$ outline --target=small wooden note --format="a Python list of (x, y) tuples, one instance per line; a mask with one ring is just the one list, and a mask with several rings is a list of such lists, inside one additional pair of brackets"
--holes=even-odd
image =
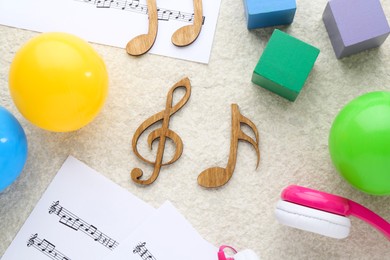
[[(144, 54), (149, 51), (152, 47), (155, 41), (157, 36), (158, 24), (158, 13), (157, 9), (156, 0), (147, 0), (147, 10), (149, 21), (148, 33), (139, 35), (134, 38), (127, 43), (126, 50), (128, 54), (135, 56), (139, 56)], [(195, 41), (200, 33), (202, 27), (203, 19), (203, 13), (202, 0), (194, 0), (194, 13), (188, 21), (194, 21), (191, 25), (184, 26), (175, 31), (171, 38), (172, 43), (177, 46), (181, 47), (189, 45)]]
[(195, 41), (199, 35), (202, 27), (203, 19), (203, 13), (202, 0), (194, 0), (194, 7), (193, 24), (181, 27), (176, 31), (174, 33), (171, 38), (172, 43), (177, 46), (181, 47), (189, 45)]
[[(212, 188), (219, 187), (227, 183), (230, 179), (234, 171), (236, 163), (237, 151), (238, 145), (238, 141), (241, 140), (248, 142), (255, 148), (257, 155), (257, 169), (260, 159), (260, 154), (258, 146), (259, 142), (259, 136), (258, 131), (254, 123), (247, 118), (240, 114), (239, 109), (237, 104), (232, 104), (232, 129), (230, 149), (229, 159), (226, 168), (219, 167), (215, 167), (209, 168), (200, 173), (198, 177), (198, 184), (204, 187), (208, 188)], [(255, 135), (255, 141), (241, 130), (241, 123), (245, 124), (250, 127), (253, 131)]]
[(157, 9), (156, 0), (147, 0), (148, 15), (149, 21), (149, 26), (148, 33), (139, 35), (134, 38), (127, 43), (126, 50), (128, 54), (135, 56), (139, 56), (149, 51), (153, 45), (155, 41), (157, 34), (158, 22)]
[[(135, 155), (143, 161), (155, 166), (151, 176), (145, 180), (141, 180), (143, 173), (141, 169), (137, 168), (133, 169), (131, 173), (131, 177), (133, 181), (139, 184), (146, 185), (153, 183), (156, 179), (158, 177), (161, 166), (171, 164), (178, 160), (182, 153), (183, 145), (181, 138), (173, 131), (169, 129), (169, 123), (170, 117), (186, 104), (191, 94), (191, 86), (188, 78), (183, 78), (172, 87), (168, 93), (167, 97), (165, 110), (162, 111), (152, 116), (143, 122), (137, 129), (132, 140), (132, 147)], [(148, 142), (150, 149), (155, 140), (159, 139), (159, 143), (158, 147), (156, 160), (153, 162), (148, 160), (141, 156), (137, 149), (137, 142), (142, 133), (148, 128), (162, 119), (162, 126), (159, 128), (151, 132), (148, 136)], [(168, 163), (163, 163), (163, 155), (165, 147), (166, 137), (172, 140), (176, 149), (173, 157)], [(184, 87), (186, 91), (184, 96), (182, 98), (176, 105), (172, 106), (173, 94), (175, 90), (182, 87)]]

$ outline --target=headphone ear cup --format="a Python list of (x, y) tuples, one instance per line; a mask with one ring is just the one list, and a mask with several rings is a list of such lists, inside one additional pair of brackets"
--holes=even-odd
[(254, 251), (249, 249), (244, 249), (246, 250), (243, 250), (234, 255), (234, 260), (259, 260), (259, 258)]
[(349, 219), (346, 217), (323, 211), (307, 207), (293, 203), (281, 200), (280, 199), (276, 206), (275, 212), (276, 218), (280, 223), (288, 226), (303, 230), (308, 231), (330, 237), (340, 239), (345, 238), (349, 235), (351, 223)]

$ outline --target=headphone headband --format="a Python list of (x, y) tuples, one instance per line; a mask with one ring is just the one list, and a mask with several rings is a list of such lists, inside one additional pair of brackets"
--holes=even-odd
[(282, 190), (281, 198), (286, 201), (316, 209), (321, 210), (339, 215), (346, 216), (350, 216), (350, 209), (349, 200), (345, 198), (339, 196), (300, 186), (296, 185), (291, 185)]
[(384, 234), (390, 240), (390, 223), (369, 209), (363, 206), (358, 203), (343, 197), (296, 185), (291, 185), (282, 190), (281, 198), (286, 201), (308, 207), (343, 216), (354, 216), (366, 222)]

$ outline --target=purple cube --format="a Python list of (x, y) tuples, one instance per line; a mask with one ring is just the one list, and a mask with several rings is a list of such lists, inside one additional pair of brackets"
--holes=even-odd
[(372, 48), (380, 46), (386, 39), (390, 33), (390, 28), (385, 15), (383, 9), (379, 0), (329, 0), (323, 14), (323, 21), (327, 30), (337, 58), (341, 58), (347, 56)]

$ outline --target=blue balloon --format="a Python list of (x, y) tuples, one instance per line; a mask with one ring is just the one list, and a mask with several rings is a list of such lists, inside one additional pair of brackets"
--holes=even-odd
[(18, 121), (9, 111), (4, 108), (0, 106), (0, 193), (8, 186), (19, 176), (25, 164), (27, 157), (27, 141), (25, 133), (23, 129)]

